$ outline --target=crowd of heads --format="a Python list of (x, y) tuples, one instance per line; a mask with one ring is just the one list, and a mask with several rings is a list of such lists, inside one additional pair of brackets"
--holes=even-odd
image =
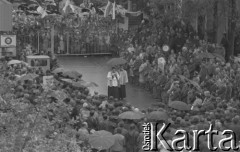
[[(240, 66), (238, 61), (231, 58), (226, 62), (225, 59), (225, 49), (223, 44), (211, 44), (199, 38), (190, 27), (183, 24), (181, 26), (177, 25), (172, 27), (158, 28), (154, 30), (153, 26), (142, 29), (134, 34), (129, 36), (129, 40), (124, 42), (126, 47), (122, 49), (121, 56), (128, 60), (127, 68), (131, 83), (148, 90), (159, 103), (160, 109), (166, 111), (170, 117), (169, 121), (175, 125), (174, 128), (177, 129), (182, 128), (191, 130), (194, 129), (208, 129), (209, 123), (215, 125), (213, 126), (222, 131), (225, 129), (232, 129), (238, 132), (234, 126), (239, 126), (239, 113), (237, 109), (240, 107), (239, 96), (239, 84)], [(174, 110), (168, 107), (169, 103), (174, 101), (181, 101), (191, 106), (191, 111), (182, 111)], [(169, 48), (168, 52), (162, 48), (167, 45)], [(158, 109), (151, 108), (148, 110), (153, 111)], [(239, 135), (236, 140), (239, 141)]]
[[(141, 111), (127, 103), (109, 98), (96, 92), (92, 96), (87, 88), (77, 88), (60, 80), (60, 75), (54, 75), (54, 78), (59, 81), (53, 89), (55, 90), (62, 89), (68, 96), (63, 102), (70, 105), (72, 109), (66, 119), (69, 120), (74, 119), (78, 122), (72, 126), (79, 131), (78, 139), (87, 143), (89, 134), (98, 130), (106, 130), (115, 134), (122, 134), (125, 138), (127, 151), (137, 152), (142, 150), (142, 146), (141, 131), (143, 122), (148, 122), (147, 117), (140, 120), (122, 120), (118, 118), (119, 114), (128, 111), (141, 112), (147, 115), (153, 111), (162, 111), (167, 113), (169, 117), (168, 121), (173, 124), (172, 129), (177, 129), (184, 128), (185, 130), (202, 129), (209, 129), (209, 123), (214, 124), (214, 128), (219, 130), (230, 129), (238, 133), (239, 123), (240, 120), (238, 108), (240, 108), (239, 96), (240, 78), (240, 67), (239, 63), (232, 60), (226, 63), (224, 59), (225, 54), (223, 50), (218, 53), (216, 45), (209, 45), (204, 40), (200, 40), (185, 24), (181, 27), (169, 28), (161, 28), (153, 30), (149, 27), (143, 28), (136, 33), (130, 34), (124, 33), (122, 36), (129, 40), (123, 43), (132, 43), (121, 54), (128, 62), (126, 68), (132, 84), (137, 85), (149, 91), (158, 102), (156, 106), (147, 108)], [(37, 74), (38, 76), (32, 81), (17, 82), (12, 88), (16, 98), (25, 98), (35, 105), (35, 98), (41, 95), (43, 90), (42, 85), (42, 77), (48, 75), (52, 75), (50, 71), (45, 73), (39, 69), (34, 69), (25, 65), (14, 65), (5, 69), (4, 74), (5, 79), (12, 81), (17, 81), (17, 75)], [(192, 107), (189, 111), (174, 110), (167, 105), (174, 101), (181, 101), (186, 103)], [(220, 56), (209, 57), (215, 50)], [(161, 48), (165, 45), (168, 45), (170, 49), (165, 51)], [(202, 145), (201, 151), (207, 152), (206, 145)], [(175, 136), (169, 133), (168, 140), (172, 140)], [(54, 98), (50, 98), (50, 102), (57, 101)], [(207, 139), (202, 139), (203, 144)], [(236, 140), (239, 141), (239, 133)]]

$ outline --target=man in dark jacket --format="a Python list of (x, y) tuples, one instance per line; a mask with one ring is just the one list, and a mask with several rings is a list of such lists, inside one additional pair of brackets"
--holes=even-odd
[(177, 36), (173, 41), (171, 45), (171, 47), (175, 52), (176, 53), (180, 52), (185, 43), (185, 39), (182, 37), (180, 33), (178, 33)]
[(103, 115), (103, 120), (104, 121), (100, 122), (99, 126), (100, 126), (99, 130), (104, 130), (109, 131), (109, 127), (110, 121), (109, 123), (108, 116), (107, 115)]
[(226, 52), (227, 52), (229, 44), (227, 37), (227, 34), (225, 32), (221, 41), (221, 45), (224, 47)]
[(94, 116), (94, 111), (92, 111), (90, 112), (90, 116), (87, 120), (87, 122), (90, 130), (91, 129), (97, 130), (99, 125), (97, 124), (99, 124), (98, 121)]

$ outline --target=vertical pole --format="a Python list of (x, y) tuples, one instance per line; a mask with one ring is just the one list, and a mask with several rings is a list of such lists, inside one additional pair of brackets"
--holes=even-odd
[(39, 30), (37, 34), (38, 36), (38, 55), (40, 52), (40, 35)]
[(55, 38), (54, 34), (55, 36), (54, 26), (54, 24), (51, 29), (51, 52), (53, 56), (54, 54), (54, 36)]
[(198, 31), (198, 21), (199, 17), (197, 13), (196, 17), (196, 21), (195, 25), (196, 23), (195, 27), (196, 33), (199, 34)]
[(132, 1), (130, 0), (128, 0), (128, 11), (132, 11)]
[(69, 32), (67, 32), (67, 53), (65, 54), (69, 54)]

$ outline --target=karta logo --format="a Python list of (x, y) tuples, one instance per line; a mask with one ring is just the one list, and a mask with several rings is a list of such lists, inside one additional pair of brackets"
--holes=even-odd
[[(231, 130), (225, 130), (221, 132), (217, 130), (213, 130), (213, 127), (211, 123), (208, 130), (192, 130), (192, 132), (188, 132), (184, 130), (176, 130), (175, 135), (175, 136), (177, 136), (172, 139), (171, 143), (168, 143), (166, 139), (164, 137), (164, 133), (170, 128), (171, 124), (167, 124), (163, 123), (164, 124), (152, 123), (145, 123), (143, 126), (144, 140), (143, 144), (144, 144), (142, 148), (146, 151), (155, 151), (159, 150), (158, 147), (158, 143), (162, 143), (161, 144), (164, 148), (165, 149), (169, 151), (181, 151), (185, 149), (185, 150), (190, 151), (199, 151), (200, 149), (200, 144), (199, 137), (202, 136), (207, 136), (207, 145), (208, 149), (212, 151), (216, 151), (219, 149), (226, 151), (234, 150), (235, 151), (239, 150), (239, 146), (237, 146), (236, 137), (235, 133)], [(214, 142), (213, 138), (217, 136), (221, 137), (218, 143), (214, 143)], [(190, 141), (190, 138), (190, 134), (192, 134), (192, 141)], [(191, 145), (190, 147), (190, 142), (191, 142), (192, 147)], [(159, 127), (157, 126), (162, 125)], [(157, 129), (160, 128), (159, 130)]]

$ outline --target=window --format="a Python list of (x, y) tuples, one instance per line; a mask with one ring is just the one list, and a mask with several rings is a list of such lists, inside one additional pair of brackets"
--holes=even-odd
[(34, 66), (32, 67), (37, 66), (47, 66), (47, 59), (33, 59), (31, 62), (31, 66)]

